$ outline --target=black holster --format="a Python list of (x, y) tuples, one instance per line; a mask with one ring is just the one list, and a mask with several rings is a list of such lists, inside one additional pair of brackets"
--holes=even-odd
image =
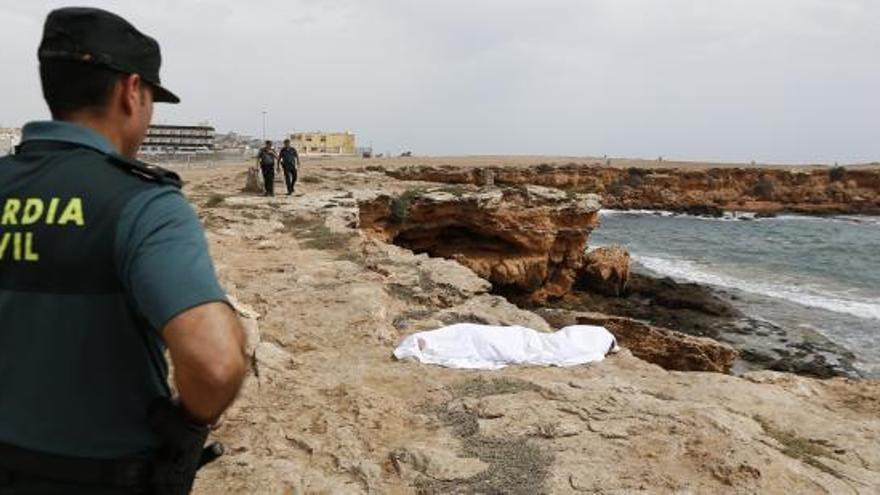
[(150, 426), (160, 439), (161, 445), (156, 455), (151, 481), (155, 495), (185, 495), (190, 494), (198, 469), (223, 454), (223, 446), (217, 442), (206, 447), (205, 444), (210, 430), (205, 426), (196, 424), (189, 420), (183, 409), (166, 397), (161, 397), (154, 400), (150, 405), (148, 413), (148, 421)]

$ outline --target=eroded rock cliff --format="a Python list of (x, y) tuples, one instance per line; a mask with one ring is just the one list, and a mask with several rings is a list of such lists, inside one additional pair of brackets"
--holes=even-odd
[(880, 213), (880, 171), (867, 169), (847, 170), (842, 168), (798, 170), (794, 169), (730, 168), (683, 169), (617, 168), (594, 165), (544, 165), (529, 167), (500, 167), (412, 166), (388, 170), (387, 174), (397, 179), (460, 184), (482, 184), (490, 177), (493, 184), (510, 186), (529, 184), (559, 188), (571, 191), (600, 194), (603, 207), (615, 209), (658, 209), (697, 214), (717, 214), (725, 210), (749, 211), (771, 213), (784, 211), (817, 214), (850, 213)]
[(360, 203), (360, 225), (362, 229), (380, 239), (419, 253), (456, 260), (492, 283), (496, 291), (526, 294), (530, 301), (540, 301), (567, 293), (572, 286), (583, 263), (589, 233), (598, 223), (599, 199), (593, 195), (568, 194), (559, 190), (535, 186), (526, 186), (515, 188), (434, 188), (410, 190), (398, 196), (383, 195)]

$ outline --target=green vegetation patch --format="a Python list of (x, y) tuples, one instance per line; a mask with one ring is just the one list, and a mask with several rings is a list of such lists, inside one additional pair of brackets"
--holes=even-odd
[[(320, 218), (303, 217), (293, 216), (286, 216), (281, 220), (287, 231), (291, 233), (299, 240), (304, 248), (322, 250), (347, 250), (349, 242), (356, 236), (353, 232), (335, 232), (325, 225), (324, 220)], [(341, 257), (347, 259), (351, 258), (347, 254), (343, 253)]]
[(209, 196), (205, 203), (205, 208), (212, 208), (216, 207), (220, 205), (224, 202), (226, 197), (223, 195), (214, 193)]
[(401, 224), (405, 222), (409, 214), (409, 210), (414, 200), (425, 192), (426, 188), (414, 188), (406, 191), (399, 196), (393, 199), (390, 206), (392, 223), (397, 224)]
[(448, 186), (443, 186), (430, 190), (433, 191), (444, 192), (452, 195), (458, 198), (462, 197), (466, 193), (470, 191), (465, 186), (459, 185), (446, 185)]
[[(423, 477), (416, 480), (415, 487), (421, 494), (471, 493), (528, 495), (545, 492), (544, 484), (554, 457), (525, 438), (495, 438), (479, 434), (479, 424), (475, 413), (461, 410), (449, 410), (446, 403), (431, 409), (437, 418), (462, 440), (463, 456), (476, 458), (489, 465), (485, 471), (466, 479), (446, 481)], [(450, 390), (456, 398), (467, 397), (479, 398), (494, 395), (509, 394), (540, 389), (537, 385), (523, 380), (504, 378), (488, 380), (479, 377), (453, 386)]]
[(305, 239), (302, 246), (309, 249), (328, 250), (337, 250), (346, 249), (350, 240), (355, 236), (350, 233), (342, 233), (334, 232), (325, 225), (323, 224), (307, 231), (303, 235)]
[(456, 398), (468, 397), (479, 398), (496, 395), (513, 394), (526, 391), (539, 391), (542, 389), (533, 383), (524, 380), (509, 378), (495, 378), (488, 380), (478, 377), (473, 379), (459, 383), (451, 387), (450, 390)]

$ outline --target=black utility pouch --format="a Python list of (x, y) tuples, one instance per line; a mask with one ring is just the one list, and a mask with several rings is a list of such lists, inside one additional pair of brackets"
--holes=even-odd
[(157, 435), (162, 443), (156, 457), (151, 480), (156, 495), (187, 495), (191, 491), (198, 469), (223, 454), (222, 444), (216, 443), (204, 447), (210, 430), (205, 426), (195, 424), (190, 421), (181, 407), (175, 404), (168, 397), (159, 397), (151, 403), (148, 412), (148, 421), (150, 426)]

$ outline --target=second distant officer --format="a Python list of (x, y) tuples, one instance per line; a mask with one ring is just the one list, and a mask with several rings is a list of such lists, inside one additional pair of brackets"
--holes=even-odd
[(295, 191), (295, 186), (297, 178), (297, 171), (299, 164), (299, 158), (296, 148), (290, 146), (290, 139), (284, 139), (284, 145), (279, 153), (279, 160), (281, 168), (283, 168), (284, 175), (287, 191), (287, 195), (292, 195)]

